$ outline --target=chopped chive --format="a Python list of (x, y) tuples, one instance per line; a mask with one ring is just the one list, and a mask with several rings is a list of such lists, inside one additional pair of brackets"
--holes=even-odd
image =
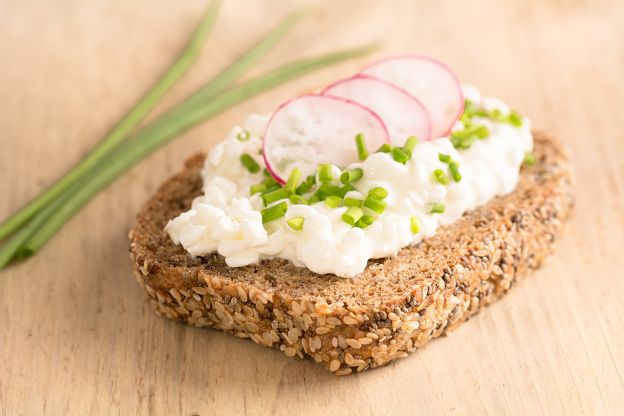
[(355, 137), (355, 139), (358, 155), (359, 160), (362, 161), (366, 159), (369, 155), (366, 146), (364, 135), (363, 133), (358, 133)]
[(288, 207), (287, 202), (282, 202), (275, 205), (261, 210), (262, 222), (265, 223), (275, 220), (284, 216), (287, 211)]
[(299, 168), (295, 167), (296, 168), (293, 168), (285, 185), (284, 184), (284, 188), (291, 192), (294, 192), (299, 183), (301, 179), (302, 174)]
[(263, 168), (263, 175), (266, 177), (272, 177), (270, 173), (267, 168)]
[(316, 175), (312, 174), (312, 175), (307, 176), (305, 180), (300, 184), (296, 191), (296, 193), (301, 195), (309, 191), (316, 182)]
[(289, 199), (292, 204), (299, 204), (306, 205), (308, 204), (308, 200), (300, 195), (294, 194), (290, 196)]
[(506, 122), (507, 120), (507, 118), (500, 109), (497, 108), (489, 112), (489, 116), (494, 120), (500, 122)]
[(508, 116), (508, 122), (512, 125), (516, 127), (521, 127), (523, 123), (522, 117), (519, 113), (515, 111), (511, 111), (509, 115)]
[(302, 182), (297, 188), (295, 192), (296, 192), (297, 195), (302, 195), (306, 193), (311, 189), (312, 185), (307, 182)]
[(269, 186), (267, 186), (265, 190), (261, 191), (261, 194), (264, 195), (281, 188), (279, 184), (276, 183)]
[(262, 184), (255, 184), (250, 186), (250, 195), (257, 194), (255, 193), (260, 193), (266, 190), (267, 188), (267, 186), (266, 185), (261, 183)]
[(323, 182), (319, 187), (317, 191), (322, 193), (326, 196), (335, 195), (339, 192), (341, 188), (336, 185), (327, 182)]
[(468, 99), (465, 99), (464, 108), (464, 113), (473, 113), (476, 108), (476, 104), (472, 101)]
[(363, 206), (370, 209), (376, 213), (378, 214), (382, 214), (386, 208), (387, 204), (385, 201), (369, 196), (363, 201)]
[(441, 153), (438, 153), (438, 158), (440, 162), (445, 163), (450, 163), (451, 161), (452, 160), (450, 155)]
[(236, 136), (239, 141), (244, 142), (248, 141), (249, 140), (251, 136), (248, 130), (242, 130)]
[(355, 189), (352, 185), (348, 184), (345, 185), (337, 191), (335, 195), (336, 195), (342, 198), (350, 191), (356, 190)]
[(361, 208), (352, 206), (353, 207), (349, 207), (347, 211), (342, 215), (342, 220), (348, 224), (354, 226), (363, 215), (363, 212)]
[(260, 165), (256, 162), (252, 156), (247, 153), (246, 153), (242, 155), (241, 154), (240, 160), (241, 162), (244, 166), (249, 172), (254, 174), (259, 172), (261, 170)]
[(410, 155), (401, 148), (399, 147), (394, 147), (392, 150), (393, 159), (397, 162), (403, 164), (404, 164), (410, 159)]
[(445, 205), (442, 203), (438, 202), (436, 203), (432, 203), (429, 208), (429, 212), (433, 214), (435, 213), (440, 214), (445, 212)]
[(536, 160), (534, 153), (530, 152), (526, 152), (523, 161), (524, 165), (530, 166), (535, 164)]
[(293, 230), (298, 231), (302, 229), (303, 227), (304, 221), (304, 217), (294, 217), (286, 221), (287, 223)]
[(333, 178), (332, 165), (328, 164), (320, 164), (318, 167), (318, 171), (319, 181), (322, 182), (329, 182), (333, 180)]
[(411, 156), (412, 153), (416, 146), (418, 142), (418, 138), (415, 136), (412, 136), (408, 137), (403, 147), (403, 150)]
[(308, 203), (311, 204), (313, 204), (318, 202), (321, 201), (321, 200), (318, 195), (314, 194), (308, 199)]
[(482, 125), (481, 125), (474, 129), (474, 134), (476, 134), (478, 138), (482, 139), (487, 138), (490, 134), (489, 130), (486, 126)]
[(455, 182), (460, 182), (462, 178), (462, 176), (459, 170), (459, 166), (457, 162), (452, 162), (450, 163), (449, 164), (449, 169), (451, 176)]
[(386, 189), (378, 186), (373, 188), (369, 190), (368, 195), (370, 197), (372, 197), (381, 200), (385, 199), (388, 195), (388, 193)]
[(386, 143), (383, 143), (376, 151), (376, 153), (389, 153), (392, 151), (392, 147), (390, 144)]
[(416, 233), (420, 232), (421, 223), (419, 218), (415, 216), (411, 216), (410, 219), (410, 226), (411, 232), (414, 234), (418, 234)]
[(347, 170), (343, 172), (340, 176), (340, 181), (344, 184), (348, 184), (354, 182), (355, 182), (361, 179), (363, 175), (363, 170), (360, 168), (355, 168), (353, 169)]
[(446, 174), (445, 174), (443, 170), (439, 169), (435, 169), (433, 173), (433, 176), (434, 180), (443, 185), (448, 185), (449, 181), (449, 180)]
[(277, 201), (281, 199), (288, 199), (291, 194), (291, 192), (284, 188), (280, 188), (273, 191), (266, 193), (262, 194), (262, 198), (265, 205), (267, 205), (273, 202)]
[(372, 224), (374, 221), (374, 217), (370, 215), (366, 214), (364, 214), (355, 224), (356, 227), (361, 228), (365, 228)]
[(363, 200), (361, 199), (348, 197), (344, 199), (343, 204), (344, 206), (348, 206), (361, 207), (363, 203)]
[(330, 195), (325, 198), (325, 204), (330, 208), (335, 208), (339, 206), (341, 204), (342, 200), (343, 199), (338, 196), (334, 195)]

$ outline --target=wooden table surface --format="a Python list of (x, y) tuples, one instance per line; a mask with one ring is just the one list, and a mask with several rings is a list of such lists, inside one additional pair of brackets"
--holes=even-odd
[[(385, 41), (379, 55), (410, 51), (437, 56), (454, 67), (464, 81), (479, 85), (484, 93), (502, 97), (532, 118), (535, 125), (556, 133), (570, 150), (575, 168), (577, 206), (552, 258), (539, 272), (517, 285), (510, 294), (448, 336), (389, 366), (349, 377), (337, 378), (312, 364), (216, 331), (195, 329), (157, 317), (129, 271), (127, 232), (139, 207), (160, 182), (181, 167), (182, 159), (199, 149), (207, 149), (250, 111), (269, 112), (288, 97), (351, 73), (372, 58), (363, 58), (322, 71), (259, 96), (190, 131), (136, 167), (88, 205), (35, 258), (0, 272), (0, 414), (35, 414), (219, 414), (327, 415), (482, 414), (621, 414), (624, 403), (624, 157), (624, 3), (619, 0), (340, 1), (307, 2), (311, 14), (256, 68), (255, 73), (291, 59), (378, 38)], [(203, 11), (204, 1), (0, 0), (0, 218), (10, 214), (81, 158), (145, 90), (179, 50)], [(164, 102), (161, 111), (201, 84), (295, 6), (289, 1), (232, 0), (226, 4), (201, 60)]]

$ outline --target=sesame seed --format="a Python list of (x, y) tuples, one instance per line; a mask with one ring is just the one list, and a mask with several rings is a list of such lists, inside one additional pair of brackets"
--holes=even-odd
[(348, 325), (355, 325), (359, 323), (357, 319), (347, 315), (343, 319), (344, 323)]
[(334, 360), (330, 362), (329, 369), (332, 373), (333, 372), (337, 371), (340, 367), (340, 363), (338, 360)]
[(346, 339), (346, 343), (351, 347), (355, 349), (359, 349), (361, 346), (360, 342), (354, 339)]

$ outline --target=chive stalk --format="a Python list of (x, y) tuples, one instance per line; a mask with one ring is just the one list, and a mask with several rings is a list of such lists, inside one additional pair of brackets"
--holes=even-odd
[(410, 219), (410, 229), (413, 234), (418, 234), (416, 233), (420, 232), (421, 223), (419, 218), (415, 216), (411, 216)]
[(293, 195), (290, 195), (289, 199), (292, 204), (297, 204), (308, 205), (308, 200), (300, 195), (295, 194), (291, 194)]
[(262, 195), (262, 199), (265, 205), (268, 205), (276, 201), (289, 198), (291, 194), (287, 189), (283, 188), (280, 188), (267, 193), (266, 193)]
[(361, 199), (349, 197), (345, 198), (344, 197), (343, 205), (351, 207), (352, 206), (357, 207), (361, 207), (363, 203), (363, 200)]
[(360, 168), (356, 168), (348, 170), (347, 170), (342, 173), (340, 177), (340, 181), (344, 184), (349, 184), (355, 182), (359, 180), (363, 177), (363, 170)]
[(369, 154), (368, 151), (366, 147), (365, 138), (363, 133), (358, 133), (355, 137), (355, 139), (358, 155), (359, 160), (362, 161), (368, 158)]
[(338, 207), (341, 203), (342, 202), (342, 198), (336, 195), (330, 195), (326, 197), (324, 201), (326, 205), (330, 208), (334, 208)]
[(318, 177), (320, 182), (330, 182), (333, 180), (332, 165), (328, 164), (320, 164), (317, 169), (318, 173)]
[(536, 160), (534, 153), (530, 152), (526, 152), (524, 157), (523, 164), (527, 166), (530, 166), (535, 164)]
[(399, 147), (394, 147), (391, 152), (394, 160), (399, 163), (404, 164), (410, 159), (410, 156), (406, 151)]
[(361, 228), (365, 228), (372, 224), (374, 221), (374, 217), (370, 215), (366, 214), (364, 214), (355, 224), (356, 227)]
[(451, 176), (455, 182), (460, 182), (462, 178), (462, 176), (459, 170), (459, 166), (458, 163), (453, 161), (454, 162), (449, 163), (449, 169)]
[(284, 184), (284, 188), (290, 192), (295, 192), (296, 189), (301, 179), (302, 174), (300, 169), (296, 167), (291, 171), (291, 172), (287, 181), (285, 185)]
[(260, 172), (261, 168), (260, 166), (255, 160), (252, 156), (247, 153), (241, 155), (240, 160), (243, 165), (250, 173), (254, 174)]
[(445, 206), (443, 203), (437, 202), (436, 203), (432, 203), (429, 208), (429, 212), (433, 214), (434, 213), (440, 214), (445, 212)]
[(448, 185), (449, 181), (447, 176), (442, 169), (435, 169), (433, 172), (432, 177), (433, 175), (434, 180), (443, 185)]
[(361, 208), (357, 207), (349, 207), (346, 212), (342, 214), (342, 220), (348, 224), (354, 226), (357, 222), (364, 214)]
[(246, 130), (243, 130), (239, 132), (236, 137), (238, 141), (244, 142), (249, 141), (250, 137), (250, 132)]
[(378, 214), (382, 214), (386, 208), (387, 204), (385, 201), (369, 196), (363, 201), (363, 206), (373, 211)]
[(286, 202), (282, 202), (275, 205), (264, 209), (261, 211), (262, 221), (264, 223), (270, 222), (280, 218), (284, 216), (287, 212), (288, 206)]
[[(310, 72), (344, 60), (365, 54), (372, 50), (371, 45), (360, 48), (345, 50), (293, 62), (277, 69), (232, 88), (210, 101), (158, 123), (151, 124), (136, 134), (133, 139), (121, 145), (100, 165), (97, 173), (83, 178), (63, 195), (63, 202), (58, 210), (46, 210), (36, 222), (42, 226), (32, 228), (28, 239), (23, 245), (23, 252), (30, 254), (37, 252), (54, 234), (57, 230), (97, 193), (106, 187), (132, 166), (163, 145), (200, 122), (206, 120), (248, 98)], [(15, 249), (14, 244), (0, 248), (0, 258), (7, 257), (11, 259), (20, 248)]]
[(370, 189), (367, 196), (381, 200), (385, 199), (388, 195), (388, 193), (386, 189), (382, 187), (375, 187), (371, 189)]
[(389, 144), (388, 143), (384, 143), (377, 149), (376, 153), (389, 153), (391, 152), (393, 147)]
[(206, 37), (213, 27), (221, 4), (221, 0), (212, 0), (209, 5), (196, 30), (180, 55), (150, 89), (135, 105), (113, 128), (85, 158), (62, 177), (28, 203), (24, 207), (0, 224), (0, 241), (14, 232), (37, 213), (52, 202), (62, 194), (73, 184), (80, 180), (105, 159), (134, 129), (154, 107), (169, 89), (183, 76), (196, 60), (205, 42)]
[(406, 141), (403, 147), (404, 151), (410, 155), (410, 157), (412, 153), (416, 146), (418, 142), (418, 138), (415, 136), (410, 136)]
[(286, 221), (287, 223), (293, 230), (298, 231), (302, 229), (305, 220), (304, 217), (294, 217)]
[(261, 183), (262, 184), (255, 184), (250, 186), (250, 195), (253, 195), (257, 193), (260, 193), (266, 190), (267, 188), (267, 186), (266, 185)]

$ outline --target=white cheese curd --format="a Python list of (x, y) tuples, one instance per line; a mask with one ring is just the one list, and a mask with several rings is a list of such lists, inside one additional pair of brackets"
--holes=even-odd
[[(395, 255), (400, 249), (435, 234), (438, 226), (451, 223), (468, 211), (486, 203), (493, 198), (513, 191), (519, 179), (519, 172), (526, 153), (532, 150), (533, 142), (529, 119), (523, 118), (520, 128), (505, 122), (496, 122), (488, 118), (472, 118), (476, 122), (486, 126), (490, 134), (464, 150), (456, 150), (448, 136), (419, 144), (406, 164), (397, 163), (388, 153), (373, 153), (365, 161), (352, 164), (349, 168), (362, 167), (363, 178), (353, 184), (356, 189), (345, 196), (364, 199), (371, 188), (381, 186), (388, 191), (386, 210), (380, 216), (366, 209), (376, 220), (366, 228), (353, 227), (341, 219), (347, 207), (329, 208), (323, 201), (308, 205), (288, 203), (286, 215), (263, 225), (260, 211), (265, 208), (259, 194), (250, 196), (250, 186), (259, 183), (264, 177), (262, 173), (251, 174), (239, 161), (243, 153), (251, 154), (262, 168), (261, 139), (268, 116), (250, 115), (242, 127), (234, 128), (227, 137), (210, 151), (201, 173), (204, 181), (203, 195), (195, 199), (190, 210), (171, 220), (166, 227), (171, 239), (196, 257), (216, 252), (222, 255), (229, 266), (238, 267), (255, 263), (264, 259), (281, 258), (320, 274), (330, 273), (346, 278), (355, 277), (364, 270), (369, 259)], [(509, 114), (509, 106), (496, 98), (482, 98), (476, 87), (464, 86), (465, 97), (488, 111), (497, 109), (504, 115)], [(462, 178), (458, 183), (451, 178), (448, 165), (439, 160), (440, 153), (450, 156), (459, 166)], [(440, 168), (448, 175), (449, 183), (444, 185), (434, 180), (432, 172)], [(286, 222), (295, 217), (304, 217), (302, 230), (293, 230)], [(446, 207), (444, 213), (430, 213), (432, 203), (442, 203)], [(413, 234), (410, 223), (413, 216), (419, 219), (420, 230)], [(240, 141), (236, 135), (245, 130), (251, 134), (248, 140)], [(334, 184), (339, 185), (339, 168), (334, 167)], [(458, 120), (453, 130), (462, 130), (464, 126)]]

